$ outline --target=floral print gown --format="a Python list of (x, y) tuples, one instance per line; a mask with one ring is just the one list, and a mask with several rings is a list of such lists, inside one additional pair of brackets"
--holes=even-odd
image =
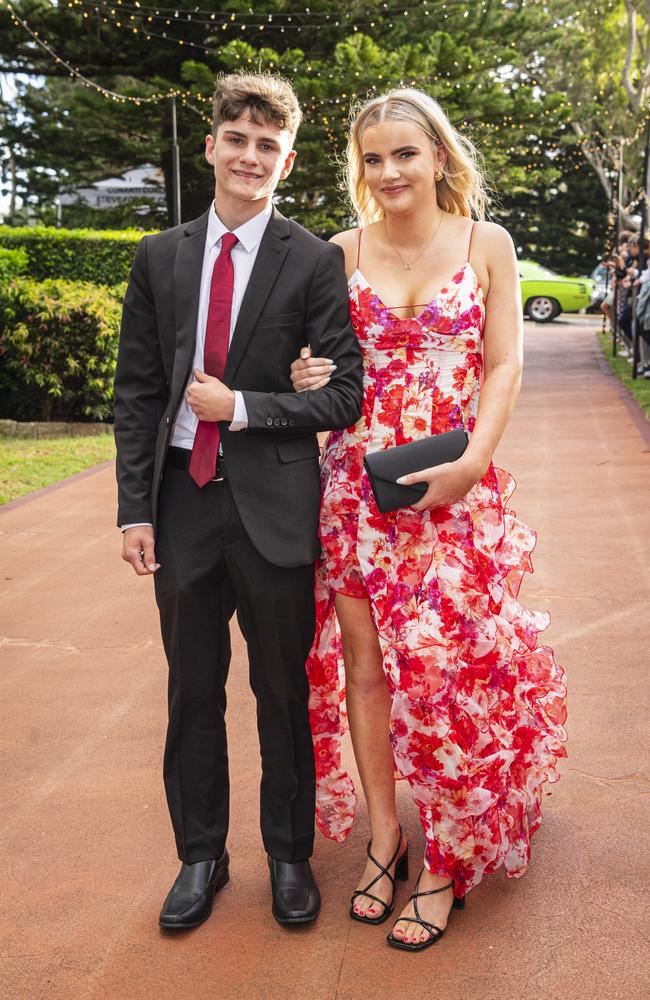
[(342, 841), (352, 828), (356, 797), (351, 777), (342, 769), (340, 751), (346, 722), (341, 642), (334, 610), (334, 592), (368, 599), (383, 655), (384, 670), (391, 698), (390, 735), (397, 776), (408, 780), (426, 837), (426, 865), (432, 873), (452, 876), (459, 897), (503, 864), (508, 876), (522, 876), (528, 866), (531, 836), (541, 822), (540, 805), (544, 783), (558, 781), (557, 758), (564, 757), (565, 677), (550, 648), (538, 645), (537, 636), (548, 626), (548, 615), (526, 609), (517, 599), (523, 575), (532, 571), (531, 554), (537, 538), (508, 505), (515, 485), (511, 475), (493, 466), (461, 501), (422, 512), (407, 508), (384, 515), (378, 512), (363, 464), (364, 454), (463, 426), (470, 434), (475, 424), (482, 370), (483, 291), (468, 261), (416, 318), (400, 318), (384, 305), (357, 268), (349, 283), (352, 321), (364, 356), (364, 399), (361, 417), (354, 426), (331, 433), (325, 444), (322, 465), (321, 556), (316, 577), (317, 628), (307, 667), (317, 776), (317, 824), (325, 836)]

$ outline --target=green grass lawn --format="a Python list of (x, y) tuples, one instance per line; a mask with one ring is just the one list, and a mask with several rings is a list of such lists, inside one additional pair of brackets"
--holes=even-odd
[(612, 339), (609, 333), (604, 335), (598, 330), (599, 342), (609, 365), (616, 376), (630, 392), (645, 413), (646, 417), (650, 418), (650, 379), (639, 377), (633, 380), (631, 374), (631, 366), (625, 357), (612, 357)]
[(114, 435), (107, 433), (90, 436), (49, 439), (14, 439), (0, 438), (0, 505), (115, 457)]

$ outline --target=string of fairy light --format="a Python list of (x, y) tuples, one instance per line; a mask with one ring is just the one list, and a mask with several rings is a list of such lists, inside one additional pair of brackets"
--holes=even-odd
[[(232, 28), (242, 31), (262, 31), (271, 27), (281, 32), (292, 30), (299, 32), (317, 27), (350, 27), (354, 33), (365, 27), (375, 28), (379, 23), (377, 18), (401, 16), (406, 19), (415, 10), (427, 16), (431, 13), (428, 0), (407, 7), (391, 8), (387, 2), (372, 11), (366, 11), (364, 17), (374, 17), (370, 20), (352, 20), (359, 16), (339, 11), (321, 12), (308, 10), (289, 12), (242, 12), (218, 13), (196, 9), (192, 12), (170, 8), (147, 7), (134, 0), (134, 5), (122, 0), (66, 0), (69, 8), (83, 10), (83, 18), (90, 19), (90, 10), (105, 24), (142, 36), (148, 41), (159, 40), (169, 44), (197, 50), (207, 55), (221, 55), (221, 49), (162, 31), (156, 32), (149, 26), (159, 19), (166, 27), (174, 24), (207, 25), (222, 31)], [(443, 21), (452, 16), (454, 7), (461, 11), (463, 18), (469, 17), (469, 8), (464, 0), (433, 0), (436, 17), (442, 17)], [(283, 66), (283, 73), (291, 75), (311, 75), (312, 67), (301, 65), (297, 67)], [(569, 12), (561, 21), (566, 28), (584, 12)], [(452, 78), (451, 71), (443, 74), (432, 74), (427, 78), (429, 83)], [(488, 0), (483, 0), (473, 7), (485, 14), (489, 8)], [(325, 74), (315, 69), (313, 76), (319, 79), (324, 76), (334, 80), (335, 74), (331, 72)], [(302, 17), (312, 21), (303, 25), (291, 22)], [(383, 27), (394, 28), (394, 20), (381, 21)], [(605, 5), (608, 11), (614, 6), (613, 0), (607, 0)], [(499, 0), (501, 6), (506, 7), (510, 0)], [(526, 7), (526, 0), (521, 0), (521, 8)], [(481, 67), (486, 68), (486, 60), (481, 60)], [(462, 82), (453, 85), (459, 90), (462, 86)], [(377, 74), (378, 81), (383, 79), (383, 74)], [(475, 87), (482, 90), (480, 80)], [(315, 26), (313, 19), (321, 19)], [(460, 64), (454, 60), (454, 66), (458, 68)], [(599, 94), (602, 98), (605, 92), (601, 90)], [(274, 68), (272, 60), (268, 67)]]
[[(136, 0), (96, 0), (76, 0), (67, 6), (87, 6), (96, 9), (100, 6), (131, 21), (143, 17), (149, 24), (159, 20), (168, 26), (178, 23), (218, 26), (223, 30), (254, 27), (261, 31), (270, 28), (299, 33), (315, 24), (337, 27), (348, 25), (352, 27), (377, 26), (380, 18), (383, 26), (391, 28), (399, 17), (408, 18), (411, 13), (429, 15), (433, 13), (445, 21), (460, 11), (464, 20), (471, 15), (466, 0), (428, 0), (397, 6), (384, 2), (364, 11), (354, 13), (339, 9), (328, 11), (316, 11), (309, 8), (289, 11), (255, 11), (251, 8), (244, 12), (203, 10), (196, 6), (193, 10), (148, 6)], [(583, 11), (571, 11), (553, 23), (566, 25), (576, 22), (588, 8)], [(481, 15), (485, 15), (492, 5), (486, 0), (482, 0), (472, 6)], [(598, 13), (603, 14), (615, 8), (614, 0), (606, 0)], [(534, 0), (522, 0), (520, 8), (534, 6)], [(509, 0), (498, 0), (501, 7), (508, 8)]]
[[(303, 11), (281, 12), (218, 12), (196, 8), (192, 11), (146, 6), (136, 0), (132, 3), (114, 0), (69, 0), (68, 7), (87, 8), (101, 15), (108, 14), (113, 18), (120, 18), (126, 27), (133, 27), (136, 22), (141, 22), (145, 27), (156, 22), (169, 27), (175, 24), (186, 24), (215, 27), (222, 31), (267, 30), (300, 34), (316, 25), (323, 27), (349, 27), (357, 31), (363, 27), (376, 28), (380, 17), (385, 27), (391, 28), (395, 25), (391, 18), (408, 17), (411, 12), (419, 9), (424, 15), (429, 15), (429, 1), (424, 0), (420, 3), (399, 7), (391, 7), (386, 2), (374, 10), (355, 15), (344, 11), (317, 12), (307, 9)], [(448, 0), (442, 3), (443, 19), (450, 16), (446, 8), (460, 5), (463, 0)], [(478, 7), (485, 10), (487, 5), (483, 1)], [(302, 19), (309, 23), (300, 23)]]
[[(286, 17), (290, 20), (298, 14), (269, 14), (264, 16), (270, 20), (257, 23), (237, 20), (243, 17), (260, 17), (252, 12), (250, 15), (240, 14), (219, 15), (212, 13), (208, 22), (201, 22), (195, 14), (207, 13), (196, 8), (193, 22), (191, 13), (172, 11), (177, 20), (167, 18), (164, 8), (144, 8), (136, 1), (136, 7), (129, 7), (117, 0), (113, 3), (103, 0), (67, 0), (67, 6), (72, 9), (88, 8), (81, 13), (85, 20), (90, 18), (89, 10), (97, 14), (102, 22), (134, 34), (140, 34), (148, 41), (158, 39), (170, 44), (199, 50), (205, 54), (222, 55), (222, 49), (165, 33), (157, 33), (147, 27), (143, 21), (145, 10), (151, 10), (168, 25), (183, 22), (197, 24), (203, 23), (214, 24), (217, 17), (227, 18), (221, 25), (221, 29), (236, 27), (242, 30), (264, 29), (273, 17)], [(307, 60), (307, 65), (302, 64), (296, 67), (283, 66), (283, 74), (288, 75), (305, 75), (314, 79), (334, 79), (336, 74), (332, 72), (325, 73), (320, 70), (314, 70)], [(432, 74), (427, 78), (430, 83), (449, 79), (453, 76), (450, 71), (442, 74)], [(467, 13), (467, 6), (463, 0), (443, 0), (442, 8), (451, 7), (455, 3)], [(348, 15), (341, 14), (329, 26), (345, 26)], [(377, 21), (357, 22), (348, 25), (356, 30), (365, 24), (375, 27)], [(323, 16), (329, 18), (335, 15), (328, 13), (302, 12), (311, 17)], [(429, 14), (428, 0), (423, 0), (422, 5), (425, 14)], [(400, 8), (402, 16), (406, 17), (413, 8)], [(130, 10), (138, 10), (138, 15), (131, 13), (126, 20), (125, 15)], [(314, 25), (302, 26), (293, 25), (298, 31), (307, 26), (311, 29)], [(150, 13), (146, 18), (147, 23), (155, 18)], [(485, 59), (480, 61), (481, 69), (486, 67)], [(380, 72), (376, 78), (381, 81), (385, 77)], [(461, 67), (456, 59), (453, 64), (456, 69)], [(268, 65), (273, 68), (275, 64), (271, 60)], [(393, 27), (393, 22), (388, 22), (387, 27)], [(391, 12), (386, 3), (382, 6)], [(356, 70), (355, 75), (360, 77), (360, 71)], [(241, 54), (234, 57), (241, 60)], [(478, 90), (483, 85), (479, 81)], [(456, 87), (461, 87), (462, 83), (457, 83)]]
[[(310, 9), (283, 11), (254, 11), (252, 7), (245, 11), (216, 11), (196, 7), (192, 10), (147, 5), (134, 0), (100, 0), (101, 6), (111, 9), (113, 15), (117, 11), (128, 14), (130, 19), (145, 17), (149, 23), (159, 20), (169, 25), (173, 23), (185, 23), (216, 25), (226, 28), (256, 27), (261, 30), (270, 25), (276, 28), (300, 32), (314, 23), (319, 23), (323, 26), (367, 25), (375, 28), (379, 19), (407, 17), (412, 13), (421, 13), (427, 16), (432, 13), (444, 20), (449, 18), (459, 10), (465, 20), (471, 15), (466, 0), (421, 0), (415, 3), (392, 6), (387, 1), (357, 13), (341, 10), (319, 11)], [(601, 17), (613, 10), (617, 4), (612, 0), (601, 2), (599, 10), (594, 6), (575, 11), (570, 11), (555, 19), (554, 25), (567, 25), (577, 22), (586, 11)], [(482, 15), (486, 14), (492, 5), (488, 0), (481, 0), (472, 7)], [(520, 9), (533, 7), (536, 0), (521, 0)], [(87, 1), (77, 0), (67, 6), (95, 6)], [(498, 0), (498, 5), (513, 12), (509, 0)], [(387, 20), (386, 27), (393, 27), (393, 23)]]
[[(393, 21), (384, 19), (406, 18), (417, 9), (428, 16), (434, 7), (436, 15), (446, 19), (462, 8), (465, 17), (469, 11), (463, 0), (443, 0), (433, 3), (423, 0), (419, 3), (397, 7), (384, 3), (374, 9), (354, 14), (340, 11), (312, 11), (308, 8), (290, 12), (215, 12), (196, 8), (192, 11), (143, 5), (137, 0), (113, 0), (67, 0), (67, 7), (79, 11), (86, 20), (93, 14), (112, 27), (138, 34), (148, 41), (161, 38), (168, 43), (201, 50), (207, 54), (221, 54), (221, 49), (152, 30), (150, 26), (158, 21), (167, 26), (174, 24), (210, 25), (219, 30), (263, 30), (267, 28), (282, 32), (328, 27), (346, 27), (354, 31), (364, 27), (375, 27), (380, 16), (385, 27), (393, 27)], [(122, 94), (92, 80), (56, 52), (45, 37), (16, 12), (9, 0), (0, 0), (0, 6), (8, 11), (14, 24), (22, 28), (32, 40), (75, 80), (108, 100), (136, 105), (149, 105), (175, 98), (210, 124), (211, 118), (195, 106), (195, 102), (206, 104), (212, 101), (212, 95), (179, 86), (146, 95)], [(553, 110), (541, 108), (528, 115), (529, 125), (506, 114), (497, 122), (464, 119), (454, 124), (462, 127), (468, 125), (490, 133), (490, 143), (513, 154), (521, 151), (521, 147), (512, 145), (512, 131), (526, 131), (527, 145), (539, 145), (538, 154), (560, 151), (560, 143), (548, 142), (529, 134), (535, 119), (557, 115), (568, 106), (563, 104)], [(375, 85), (367, 90), (344, 92), (337, 96), (318, 98), (314, 95), (302, 102), (306, 119), (322, 127), (334, 149), (340, 145), (340, 138), (334, 128), (332, 116), (343, 110), (342, 126), (346, 127), (350, 105), (375, 93), (378, 89)], [(459, 90), (467, 83), (462, 80), (454, 80), (450, 72), (397, 81), (381, 74), (376, 77), (381, 86), (442, 84)], [(293, 67), (282, 66), (283, 75), (299, 75), (317, 80), (334, 79), (336, 74), (317, 69), (312, 64), (316, 59)], [(612, 142), (598, 128), (590, 136), (577, 139), (571, 148), (581, 155), (594, 142)], [(616, 147), (633, 145), (647, 126), (645, 119), (640, 121), (632, 134), (616, 139)], [(242, 65), (260, 70), (260, 61), (235, 52), (234, 57)], [(528, 171), (538, 170), (549, 164), (532, 158), (523, 167)], [(562, 23), (575, 22), (584, 11), (573, 11)], [(475, 5), (485, 12), (489, 5), (488, 0)], [(277, 67), (270, 59), (265, 67), (271, 70)], [(510, 130), (510, 136), (501, 141), (498, 136)], [(609, 11), (614, 7), (613, 0), (608, 0), (606, 6)], [(581, 169), (584, 163), (579, 161), (574, 166), (575, 171)], [(526, 83), (533, 87), (538, 83), (532, 78)], [(300, 17), (310, 23), (298, 24)], [(460, 70), (459, 63), (454, 61), (455, 70)], [(500, 0), (504, 8), (509, 0)], [(481, 89), (480, 81), (472, 86)], [(605, 97), (603, 89), (598, 96)]]
[[(284, 12), (226, 12), (216, 13), (195, 8), (193, 12), (170, 8), (148, 7), (136, 0), (132, 3), (115, 0), (67, 0), (69, 8), (88, 8), (101, 18), (104, 23), (142, 35), (147, 41), (158, 40), (200, 50), (205, 54), (220, 55), (222, 50), (162, 32), (155, 32), (145, 25), (158, 19), (168, 26), (175, 23), (207, 24), (224, 30), (230, 27), (245, 30), (262, 30), (266, 27), (276, 28), (280, 22), (280, 31), (315, 27), (313, 23), (308, 25), (291, 24), (297, 18), (318, 19), (318, 27), (346, 24), (355, 31), (366, 25), (375, 26), (379, 15), (394, 18), (396, 14), (406, 18), (415, 8), (429, 16), (429, 0), (406, 7), (391, 7), (387, 2), (362, 16), (373, 16), (376, 20), (352, 22), (351, 18), (359, 16), (336, 11), (312, 11), (308, 8), (302, 11)], [(329, 118), (319, 113), (318, 109), (332, 103), (344, 105), (338, 98), (324, 98), (319, 103), (313, 95), (307, 109), (316, 114), (313, 120), (323, 127), (330, 141), (337, 143), (336, 133), (330, 128)], [(465, 85), (463, 80), (452, 81), (452, 71), (413, 79), (409, 83), (429, 86), (439, 82), (458, 91)], [(451, 16), (454, 7), (462, 11), (464, 18), (470, 14), (465, 0), (439, 0), (434, 4), (436, 15), (445, 19)], [(334, 79), (336, 74), (314, 69), (310, 64), (295, 67), (283, 66), (283, 74), (306, 76), (313, 79)], [(573, 11), (563, 18), (562, 24), (566, 27), (576, 21), (585, 11)], [(235, 53), (235, 60), (252, 67), (257, 64), (254, 59), (242, 57), (241, 53)], [(549, 116), (551, 112), (539, 109), (531, 118)], [(604, 139), (605, 135), (596, 128), (590, 139)], [(489, 7), (486, 0), (474, 6), (485, 13)], [(484, 123), (484, 127), (499, 132), (501, 126), (491, 123)], [(541, 164), (525, 164), (526, 171), (537, 169)], [(602, 99), (606, 97), (604, 88), (593, 95)], [(552, 152), (558, 149), (557, 144), (549, 143), (546, 148)], [(608, 0), (604, 5), (609, 12), (614, 6), (612, 0)], [(590, 140), (584, 139), (575, 144), (581, 153), (583, 144)], [(473, 85), (474, 89), (481, 90), (483, 85), (479, 79)], [(604, 105), (600, 113), (606, 117), (610, 113)], [(276, 64), (270, 59), (267, 68), (274, 69)], [(486, 69), (486, 60), (480, 60), (481, 69)], [(352, 99), (357, 99), (364, 94), (352, 93)], [(382, 81), (386, 78), (380, 72), (376, 80)], [(501, 6), (505, 7), (510, 0), (500, 0)], [(459, 71), (459, 62), (455, 60), (453, 66)], [(636, 137), (629, 137), (625, 142), (634, 142)], [(360, 78), (360, 70), (354, 70), (354, 75)], [(388, 21), (387, 27), (393, 27), (393, 21)], [(526, 0), (522, 0), (521, 7), (526, 7)], [(88, 19), (89, 15), (85, 9), (83, 16)], [(529, 82), (534, 86), (538, 83), (533, 79)], [(183, 104), (190, 106), (185, 96)], [(564, 103), (556, 111), (565, 109)], [(209, 101), (209, 97), (198, 99)], [(574, 169), (582, 168), (579, 163)]]

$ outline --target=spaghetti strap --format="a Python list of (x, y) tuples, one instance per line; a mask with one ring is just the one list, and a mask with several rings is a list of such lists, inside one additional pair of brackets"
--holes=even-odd
[(357, 271), (359, 268), (360, 259), (361, 239), (363, 230), (360, 226), (358, 236), (358, 242), (357, 265)]
[(474, 233), (476, 222), (472, 221), (469, 238), (467, 253), (466, 259), (466, 263), (470, 263), (471, 248), (472, 244), (472, 240)]

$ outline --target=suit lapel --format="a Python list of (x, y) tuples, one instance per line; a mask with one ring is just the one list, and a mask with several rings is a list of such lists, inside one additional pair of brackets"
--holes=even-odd
[(209, 210), (204, 215), (186, 225), (183, 236), (177, 246), (174, 271), (174, 297), (176, 324), (176, 348), (172, 378), (171, 397), (174, 402), (179, 398), (187, 381), (194, 352), (202, 270)]
[(234, 377), (253, 333), (257, 320), (277, 278), (289, 248), (290, 227), (288, 221), (274, 208), (260, 245), (252, 272), (243, 298), (228, 354), (224, 377), (225, 383), (229, 385)]

